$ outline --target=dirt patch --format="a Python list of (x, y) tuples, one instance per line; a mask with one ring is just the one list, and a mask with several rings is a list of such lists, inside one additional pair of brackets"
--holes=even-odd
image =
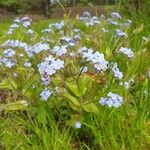
[(46, 19), (44, 15), (36, 14), (27, 14), (23, 15), (19, 15), (15, 16), (21, 18), (26, 16), (30, 17), (33, 21), (45, 20)]
[(7, 21), (5, 20), (11, 19), (16, 16), (12, 13), (4, 10), (0, 8), (0, 20), (3, 21), (1, 20)]
[[(69, 17), (73, 18), (77, 16), (77, 15), (81, 15), (84, 11), (88, 11), (91, 15), (96, 15), (96, 16), (107, 12), (108, 11), (112, 11), (114, 9), (113, 5), (109, 7), (103, 6), (97, 6), (89, 7), (91, 6), (79, 7), (68, 7), (64, 9), (66, 10), (64, 10), (61, 8), (56, 8), (52, 9), (52, 13), (51, 18), (54, 19), (61, 19), (63, 18), (65, 14), (69, 15)], [(46, 19), (43, 15), (36, 13), (31, 13), (33, 12), (29, 13), (20, 15), (15, 15), (12, 13), (6, 11), (2, 9), (0, 9), (0, 20), (3, 21), (3, 20), (6, 21), (9, 19), (15, 19), (13, 18), (19, 17), (21, 18), (25, 16), (29, 16), (33, 21), (45, 20)]]
[(30, 17), (33, 21), (37, 21), (41, 20), (46, 19), (44, 16), (44, 15), (37, 14), (33, 13), (29, 13), (25, 14), (16, 15), (12, 13), (2, 9), (0, 9), (0, 21), (6, 21), (11, 19), (15, 19), (17, 17), (21, 18), (26, 16)]
[(96, 16), (104, 13), (104, 15), (107, 11), (111, 11), (115, 8), (112, 6), (108, 7), (102, 6), (95, 6), (93, 7), (87, 6), (83, 7), (68, 7), (64, 9), (66, 10), (64, 10), (61, 8), (54, 8), (52, 11), (52, 18), (63, 18), (65, 13), (66, 14), (67, 14), (72, 18), (76, 17), (77, 15), (81, 15), (84, 11), (88, 11), (91, 15), (96, 15)]

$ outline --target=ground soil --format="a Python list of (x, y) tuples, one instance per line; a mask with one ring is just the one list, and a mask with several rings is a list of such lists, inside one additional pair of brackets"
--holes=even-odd
[(83, 7), (69, 7), (64, 9), (66, 10), (64, 10), (61, 8), (56, 8), (52, 10), (52, 18), (63, 18), (65, 13), (66, 14), (67, 14), (72, 18), (76, 17), (77, 15), (81, 15), (84, 11), (88, 11), (88, 12), (92, 14), (90, 15), (96, 15), (96, 16), (106, 12), (106, 7), (102, 6), (97, 6), (89, 7), (91, 6), (87, 6)]
[[(61, 8), (56, 8), (52, 9), (52, 13), (51, 18), (54, 19), (62, 19), (64, 17), (64, 13), (65, 14), (72, 18), (76, 17), (77, 15), (81, 15), (84, 11), (88, 11), (89, 12), (93, 15), (98, 15), (98, 16), (103, 13), (106, 13), (106, 10), (113, 10), (113, 7), (109, 7), (109, 9), (103, 6), (97, 6), (89, 7), (91, 6), (87, 6), (83, 7), (68, 7), (64, 9), (66, 10), (64, 10)], [(40, 13), (30, 12), (26, 14), (18, 15), (13, 14), (2, 9), (0, 9), (0, 21), (5, 21), (9, 19), (13, 19), (17, 17), (29, 16), (34, 21), (38, 21), (40, 20), (47, 19), (43, 16), (45, 15), (38, 14)]]
[(0, 8), (0, 21), (1, 21), (5, 20), (3, 21), (10, 19), (14, 17), (15, 15), (10, 12), (4, 10)]

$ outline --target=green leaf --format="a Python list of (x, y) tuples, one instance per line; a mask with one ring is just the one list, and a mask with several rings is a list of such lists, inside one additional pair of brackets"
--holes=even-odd
[(72, 109), (77, 110), (79, 110), (80, 106), (80, 104), (76, 98), (68, 93), (66, 90), (63, 94), (64, 97), (67, 98), (68, 102)]
[(73, 83), (67, 83), (66, 82), (67, 86), (72, 93), (79, 97), (81, 95), (77, 85)]
[(24, 100), (20, 100), (22, 101), (9, 102), (8, 104), (4, 104), (0, 106), (0, 111), (4, 110), (7, 111), (12, 111), (23, 110), (27, 108), (28, 104), (28, 102)]
[(93, 103), (83, 104), (82, 107), (86, 112), (92, 113), (99, 114), (99, 110), (96, 105), (97, 104), (95, 104), (92, 102)]
[(106, 54), (107, 58), (111, 57), (112, 53), (112, 50), (108, 47), (106, 47)]
[(39, 122), (45, 124), (46, 124), (47, 111), (46, 113), (46, 111), (41, 105), (38, 110), (38, 113), (37, 117)]
[(17, 84), (12, 80), (14, 79), (9, 78), (7, 79), (6, 79), (1, 82), (0, 83), (0, 89), (8, 89), (12, 90), (13, 88), (13, 87), (17, 89)]
[(93, 81), (94, 80), (90, 78), (92, 77), (90, 77), (85, 74), (80, 77), (80, 82), (79, 82), (81, 90), (82, 95), (86, 94), (87, 90), (90, 88)]
[(141, 25), (137, 27), (137, 28), (133, 30), (133, 33), (136, 34), (141, 33), (139, 32), (143, 31), (144, 27), (144, 24), (141, 24)]

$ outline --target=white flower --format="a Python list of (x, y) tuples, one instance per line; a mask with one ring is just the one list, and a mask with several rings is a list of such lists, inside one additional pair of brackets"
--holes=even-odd
[(88, 11), (84, 11), (82, 15), (82, 17), (85, 17), (90, 18), (91, 16), (91, 15)]
[(25, 62), (24, 65), (26, 67), (31, 67), (32, 66), (30, 62)]
[(123, 53), (124, 54), (129, 58), (133, 58), (134, 56), (134, 55), (133, 51), (129, 48), (121, 47), (118, 51), (118, 53)]
[(47, 74), (48, 75), (52, 75), (57, 72), (56, 71), (53, 67), (52, 69), (52, 66), (48, 63), (50, 62), (44, 61), (46, 62), (43, 62), (38, 65), (38, 69), (41, 75)]
[(72, 30), (75, 32), (76, 33), (81, 31), (82, 30), (76, 28)]
[(10, 28), (18, 28), (20, 26), (16, 23), (15, 23), (11, 25)]
[(62, 61), (58, 59), (55, 61), (53, 61), (53, 63), (51, 65), (52, 68), (56, 70), (60, 70), (60, 69), (64, 68), (64, 61)]
[(91, 60), (94, 65), (94, 68), (99, 71), (104, 70), (104, 72), (107, 68), (107, 66), (108, 62), (104, 59), (104, 54), (100, 53), (98, 51), (94, 53), (92, 59)]
[(73, 35), (75, 36), (73, 37), (75, 41), (77, 41), (81, 40), (81, 37), (78, 33), (77, 35)]
[(47, 86), (50, 82), (50, 78), (47, 74), (43, 74), (45, 75), (42, 75), (41, 79), (42, 83), (43, 84)]
[(25, 23), (24, 21), (22, 25), (26, 28), (28, 28), (30, 26), (31, 22), (27, 21)]
[(42, 33), (46, 32), (44, 33), (48, 33), (52, 32), (52, 29), (47, 28), (47, 29), (42, 30)]
[(119, 85), (123, 86), (127, 89), (129, 89), (131, 84), (135, 82), (134, 81), (133, 79), (128, 80), (130, 81), (120, 82)]
[(119, 29), (115, 29), (116, 33), (117, 36), (122, 37), (126, 37), (127, 35), (127, 34)]
[(15, 62), (11, 61), (13, 60), (8, 60), (5, 65), (6, 65), (6, 67), (10, 68), (14, 66), (15, 66)]
[(70, 46), (75, 46), (75, 43), (74, 39), (70, 38), (70, 37), (65, 36), (61, 38), (60, 41), (61, 42), (69, 45)]
[(10, 28), (6, 34), (9, 35), (13, 34), (14, 29)]
[(79, 121), (75, 123), (75, 128), (79, 129), (80, 127), (81, 129), (81, 123)]
[(49, 44), (46, 43), (42, 43), (40, 42), (36, 44), (32, 47), (32, 51), (37, 54), (38, 53), (44, 50), (45, 51), (49, 49)]
[(49, 77), (47, 76), (50, 76), (56, 73), (56, 71), (61, 69), (64, 68), (64, 61), (58, 60), (60, 59), (55, 60), (52, 56), (48, 56), (50, 57), (45, 58), (45, 61), (39, 64), (38, 65), (38, 70), (42, 77), (42, 79), (41, 79), (43, 84), (46, 85), (48, 85), (50, 81)]
[(48, 99), (52, 94), (52, 92), (47, 88), (43, 90), (40, 95), (42, 100), (43, 100), (47, 101)]
[(89, 19), (90, 17), (91, 19), (91, 14), (89, 12), (85, 11), (83, 13), (79, 18), (79, 20), (81, 20), (85, 21)]
[(102, 15), (101, 13), (100, 18), (105, 19), (106, 17), (103, 13)]
[(113, 12), (110, 14), (112, 18), (122, 19), (120, 18), (122, 18), (120, 14), (116, 12)]
[(115, 94), (111, 92), (110, 92), (107, 94), (108, 98), (106, 98), (102, 97), (99, 101), (100, 104), (103, 105), (107, 105), (109, 107), (113, 107), (117, 108), (121, 106), (123, 102), (123, 100), (122, 96), (121, 96), (117, 94)]
[(59, 93), (59, 87), (56, 86), (55, 88), (55, 92), (58, 93)]
[(86, 73), (88, 71), (88, 67), (86, 66), (83, 67), (82, 68), (81, 66), (80, 71), (83, 71), (80, 73)]
[(27, 16), (23, 17), (21, 20), (22, 22), (27, 21), (32, 21), (32, 19), (31, 19)]
[(34, 34), (34, 31), (32, 29), (28, 29), (27, 33), (30, 34)]
[(107, 66), (108, 62), (105, 60), (104, 55), (105, 54), (100, 53), (97, 51), (94, 53), (92, 49), (88, 49), (85, 47), (81, 48), (77, 51), (82, 54), (82, 58), (86, 59), (86, 61), (88, 61), (92, 62), (92, 65), (93, 63), (95, 69), (98, 71), (102, 71), (102, 70), (106, 71), (107, 70)]
[(112, 68), (112, 71), (115, 77), (119, 79), (122, 79), (123, 77), (123, 73), (119, 71), (118, 66), (117, 68), (117, 64), (116, 62)]
[(13, 57), (15, 55), (15, 51), (11, 49), (7, 49), (3, 51), (2, 56), (0, 56), (0, 65), (4, 65), (9, 68), (13, 67), (14, 66), (15, 66), (16, 59)]
[(70, 52), (69, 54), (72, 58), (73, 56), (74, 58), (75, 54), (74, 52)]
[(108, 24), (116, 25), (120, 25), (119, 24), (117, 21), (113, 21), (113, 20), (109, 18), (106, 20)]
[(101, 100), (100, 98), (99, 102), (102, 106), (106, 105), (107, 99), (108, 98), (101, 97)]
[(11, 49), (7, 49), (5, 50), (4, 50), (2, 54), (6, 56), (7, 57), (13, 57), (15, 55), (15, 51)]
[(13, 21), (16, 23), (20, 23), (21, 21), (18, 17)]
[(58, 30), (61, 30), (64, 26), (64, 24), (65, 26), (64, 21), (59, 22), (61, 23), (56, 23), (52, 25)]
[(9, 46), (15, 48), (20, 48), (24, 49), (26, 53), (27, 53), (29, 57), (32, 57), (33, 55), (33, 49), (31, 45), (30, 47), (27, 43), (21, 42), (18, 40), (9, 40), (5, 41), (2, 45), (3, 46)]
[(66, 46), (56, 46), (52, 49), (52, 53), (57, 54), (55, 55), (61, 56), (67, 53), (67, 51)]
[(86, 59), (88, 61), (92, 60), (93, 56), (93, 50), (91, 49), (89, 49), (85, 52), (83, 52), (83, 56), (82, 57)]
[(89, 49), (85, 47), (85, 46), (83, 47), (82, 47), (78, 49), (78, 53), (82, 54), (82, 53), (87, 51)]
[(107, 61), (104, 61), (94, 64), (94, 68), (98, 71), (104, 70), (105, 72), (107, 70), (107, 66), (108, 62)]

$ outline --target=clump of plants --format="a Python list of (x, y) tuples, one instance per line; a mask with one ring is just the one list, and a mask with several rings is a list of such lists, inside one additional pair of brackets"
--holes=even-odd
[[(55, 22), (50, 23), (47, 28), (37, 31), (32, 24), (32, 20), (28, 17), (20, 18), (16, 18), (1, 41), (1, 53), (0, 57), (1, 79), (0, 88), (6, 92), (0, 111), (20, 119), (11, 121), (16, 123), (16, 120), (20, 122), (25, 129), (20, 129), (29, 141), (21, 147), (40, 149), (44, 147), (47, 149), (63, 149), (63, 143), (66, 139), (61, 138), (62, 134), (66, 133), (68, 137), (69, 141), (64, 149), (78, 148), (105, 149), (112, 147), (117, 148), (121, 146), (128, 148), (127, 143), (132, 147), (132, 144), (135, 134), (138, 141), (147, 143), (140, 138), (148, 136), (139, 132), (139, 135), (135, 128), (132, 135), (127, 127), (134, 128), (138, 123), (147, 129), (146, 124), (148, 120), (141, 117), (148, 115), (149, 95), (149, 68), (150, 62), (148, 59), (149, 53), (148, 49), (149, 45), (149, 39), (148, 35), (143, 35), (144, 25), (142, 24), (135, 28), (136, 24), (129, 19), (122, 17), (118, 12), (113, 12), (107, 17), (103, 15), (99, 17), (91, 16), (88, 12), (84, 12), (83, 15), (72, 20), (66, 15), (63, 21)], [(130, 142), (125, 136), (121, 137), (121, 131), (129, 137), (133, 138)], [(58, 136), (55, 140), (52, 134), (54, 130)], [(49, 139), (54, 139), (53, 143), (48, 144)], [(136, 120), (140, 116), (142, 122)], [(62, 144), (56, 142), (60, 138)], [(3, 137), (3, 143), (6, 143)], [(12, 147), (16, 146), (12, 143)], [(106, 139), (109, 139), (108, 144)], [(138, 147), (136, 144), (134, 148)], [(114, 141), (110, 141), (114, 138)]]

